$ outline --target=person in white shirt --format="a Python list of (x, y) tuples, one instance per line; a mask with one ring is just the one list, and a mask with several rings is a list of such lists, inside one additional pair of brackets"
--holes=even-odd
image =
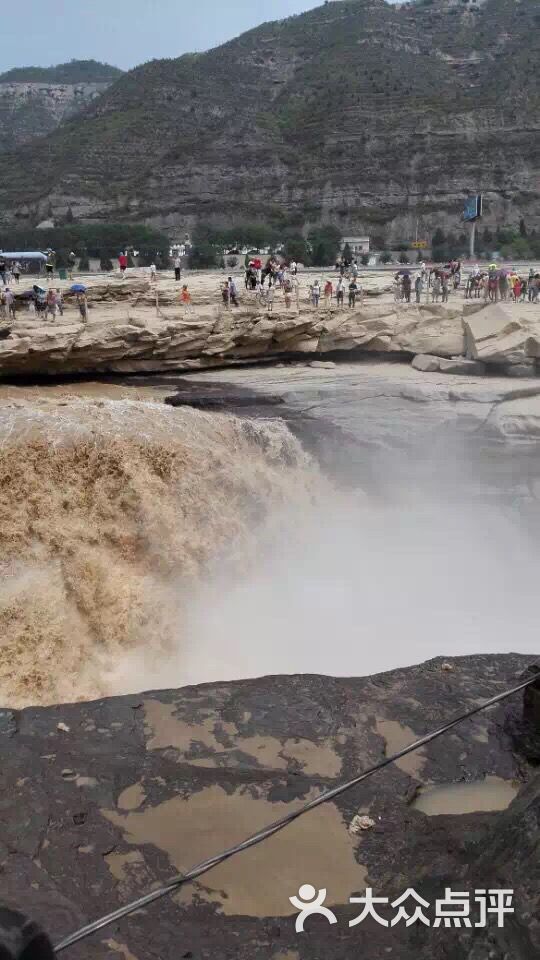
[(3, 299), (5, 306), (7, 307), (8, 319), (15, 319), (15, 298), (13, 293), (7, 286), (4, 292)]

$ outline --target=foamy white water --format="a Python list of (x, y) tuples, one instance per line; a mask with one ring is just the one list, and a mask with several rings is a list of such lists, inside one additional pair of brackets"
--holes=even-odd
[[(449, 511), (434, 503), (413, 509), (399, 503), (376, 507), (344, 503), (321, 514), (282, 517), (286, 530), (261, 549), (255, 566), (242, 578), (224, 572), (198, 588), (187, 609), (187, 636), (171, 662), (149, 664), (145, 656), (145, 678), (153, 687), (284, 673), (321, 673), (335, 675), (364, 675), (415, 663), (435, 656), (518, 651), (535, 655), (540, 650), (535, 596), (539, 549), (527, 540), (512, 520), (489, 508), (471, 515)], [(138, 671), (139, 656), (133, 664), (123, 663), (117, 679)]]

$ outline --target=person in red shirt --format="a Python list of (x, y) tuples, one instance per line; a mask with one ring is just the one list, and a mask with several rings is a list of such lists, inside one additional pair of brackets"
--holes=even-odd
[(124, 277), (127, 267), (128, 263), (127, 255), (123, 253), (119, 255), (118, 261), (121, 273)]

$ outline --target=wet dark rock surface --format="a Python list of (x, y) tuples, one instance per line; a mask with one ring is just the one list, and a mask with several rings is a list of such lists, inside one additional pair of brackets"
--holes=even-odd
[[(207, 856), (245, 837), (325, 788), (351, 776), (465, 710), (515, 684), (533, 658), (511, 654), (434, 660), (419, 666), (356, 680), (314, 676), (273, 677), (142, 694), (88, 703), (0, 712), (0, 759), (2, 774), (0, 857), (1, 898), (43, 924), (56, 942), (75, 928), (144, 893)], [(337, 960), (364, 955), (372, 960), (462, 958), (469, 960), (532, 960), (540, 952), (540, 928), (538, 923), (540, 779), (527, 759), (535, 733), (522, 725), (523, 697), (518, 695), (382, 771), (346, 795), (302, 818), (279, 836), (213, 871), (175, 897), (160, 901), (62, 954), (70, 958), (127, 959), (234, 958), (249, 960)], [(387, 929), (371, 921), (350, 929), (347, 924), (361, 909), (348, 903), (349, 896), (368, 885), (393, 901), (410, 886), (432, 904), (447, 888), (472, 891), (477, 887), (514, 887), (516, 912), (503, 928), (460, 930), (400, 925)], [(481, 780), (487, 776), (519, 781), (520, 793), (506, 812), (429, 817), (409, 805), (422, 784)], [(297, 935), (289, 899), (303, 882), (326, 888), (339, 922), (333, 927), (317, 916)], [(348, 828), (356, 814), (369, 815), (375, 825), (357, 835)], [(525, 734), (530, 747), (520, 752)]]

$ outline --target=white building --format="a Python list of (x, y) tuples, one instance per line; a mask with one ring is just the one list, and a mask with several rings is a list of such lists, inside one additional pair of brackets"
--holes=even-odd
[(353, 257), (358, 257), (369, 253), (370, 249), (370, 237), (364, 237), (350, 236), (348, 237), (343, 237), (341, 241), (340, 250), (341, 254), (347, 244), (350, 249)]

